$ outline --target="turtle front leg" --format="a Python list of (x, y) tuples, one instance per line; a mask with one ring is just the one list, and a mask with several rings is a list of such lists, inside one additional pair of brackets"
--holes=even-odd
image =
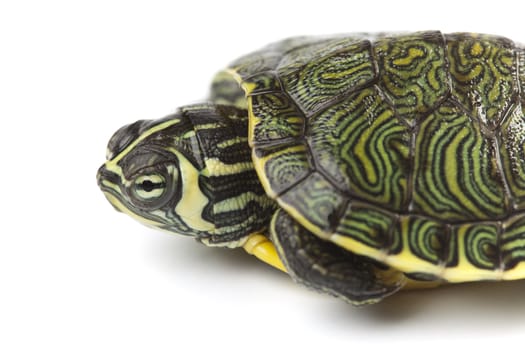
[(380, 267), (377, 263), (367, 258), (356, 255), (332, 243), (321, 239), (301, 226), (283, 210), (279, 208), (273, 216), (270, 231), (271, 239), (286, 270), (292, 277), (297, 282), (313, 289), (336, 296), (354, 305), (359, 305), (375, 303), (396, 292), (402, 288), (406, 282), (405, 274), (393, 269)]

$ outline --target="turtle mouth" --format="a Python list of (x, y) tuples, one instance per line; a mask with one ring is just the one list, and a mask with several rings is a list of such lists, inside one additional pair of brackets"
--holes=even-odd
[(120, 197), (120, 183), (121, 183), (119, 175), (107, 169), (106, 165), (102, 165), (99, 169), (97, 173), (97, 183), (100, 188), (110, 203), (118, 212), (123, 212), (119, 207), (120, 207), (118, 198)]

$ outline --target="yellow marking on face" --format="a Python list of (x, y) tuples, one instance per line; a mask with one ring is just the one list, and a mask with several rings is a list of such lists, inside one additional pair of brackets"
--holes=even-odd
[[(105, 168), (109, 171), (116, 174), (120, 176), (121, 181), (126, 181), (124, 178), (122, 168), (113, 160), (109, 161), (108, 160), (105, 164)], [(107, 182), (108, 181), (104, 182), (107, 183)]]
[(112, 171), (109, 166), (115, 164), (115, 165), (133, 149), (135, 148), (137, 144), (153, 134), (180, 122), (180, 119), (172, 119), (154, 126), (149, 129), (145, 131), (135, 140), (129, 145), (113, 159), (110, 161), (106, 162), (107, 169)]
[(151, 128), (142, 133), (138, 138), (129, 145), (113, 159), (106, 161), (105, 166), (107, 170), (112, 172), (116, 174), (120, 177), (122, 184), (127, 187), (131, 186), (131, 182), (124, 178), (122, 169), (118, 163), (123, 158), (133, 149), (137, 146), (138, 143), (155, 133), (180, 122), (180, 119), (172, 119)]
[(182, 195), (180, 200), (175, 209), (176, 214), (180, 216), (190, 228), (200, 231), (213, 232), (215, 228), (214, 224), (203, 219), (202, 216), (204, 209), (209, 202), (208, 198), (201, 192), (198, 182), (199, 178), (199, 172), (188, 159), (175, 149), (171, 148), (170, 151), (176, 155), (179, 161), (179, 166), (180, 176), (182, 180)]
[(104, 194), (110, 203), (120, 211), (128, 215), (134, 219), (146, 225), (146, 226), (158, 228), (161, 224), (158, 222), (151, 220), (148, 219), (135, 213), (129, 209), (116, 197), (110, 193), (105, 191), (104, 190)]
[[(110, 188), (116, 192), (118, 193), (122, 192), (120, 190), (120, 187), (116, 184), (105, 179), (102, 180), (102, 185), (105, 187)], [(105, 191), (104, 192), (105, 194)]]

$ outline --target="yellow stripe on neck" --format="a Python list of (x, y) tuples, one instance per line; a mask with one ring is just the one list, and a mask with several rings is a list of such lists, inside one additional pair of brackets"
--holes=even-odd
[(209, 202), (208, 198), (201, 192), (199, 185), (199, 170), (195, 168), (191, 162), (178, 151), (172, 147), (169, 151), (176, 155), (179, 162), (179, 166), (180, 176), (182, 180), (182, 196), (175, 209), (176, 214), (180, 216), (190, 228), (198, 231), (213, 232), (215, 229), (215, 225), (211, 222), (204, 220), (202, 215), (205, 208)]

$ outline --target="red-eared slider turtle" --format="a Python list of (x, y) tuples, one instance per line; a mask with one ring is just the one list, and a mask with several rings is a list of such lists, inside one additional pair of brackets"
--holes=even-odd
[(98, 173), (98, 183), (115, 208), (150, 226), (194, 237), (206, 245), (234, 248), (242, 247), (266, 262), (289, 273), (298, 282), (357, 304), (374, 303), (407, 285), (486, 280), (511, 280), (525, 278), (525, 75), (525, 50), (506, 38), (482, 34), (421, 32), (401, 35), (350, 35), (294, 38), (275, 43), (237, 60), (214, 79), (210, 101), (180, 108), (175, 114), (156, 120), (140, 120), (117, 131), (109, 142), (107, 160)]

